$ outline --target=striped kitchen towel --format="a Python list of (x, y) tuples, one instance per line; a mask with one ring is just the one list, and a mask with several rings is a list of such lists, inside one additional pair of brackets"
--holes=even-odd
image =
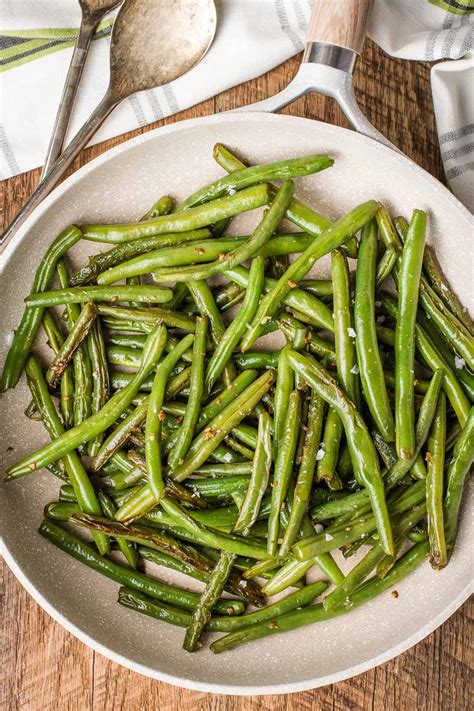
[[(0, 180), (42, 165), (80, 19), (78, 0), (1, 0), (0, 12)], [(438, 63), (432, 68), (432, 88), (441, 148), (447, 179), (453, 191), (474, 212), (474, 58), (471, 54), (474, 17), (474, 0), (376, 0), (368, 28), (370, 36), (389, 54), (406, 59), (425, 60), (457, 60)], [(184, 76), (168, 85), (131, 97), (115, 110), (93, 139), (98, 142), (178, 112), (235, 85), (262, 74), (301, 50), (313, 0), (219, 0), (219, 28), (212, 47), (201, 63)], [(105, 92), (108, 79), (108, 48), (112, 21), (110, 17), (100, 25), (87, 62), (70, 127), (69, 139), (75, 134)]]

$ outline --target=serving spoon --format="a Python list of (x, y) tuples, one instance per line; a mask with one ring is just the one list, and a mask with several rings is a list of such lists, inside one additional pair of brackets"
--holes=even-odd
[(122, 100), (135, 93), (165, 84), (184, 74), (202, 58), (212, 43), (216, 28), (216, 10), (213, 0), (125, 0), (116, 17), (111, 38), (110, 67), (110, 82), (104, 97), (71, 142), (53, 164), (45, 177), (0, 240), (0, 247), (4, 246), (13, 236), (31, 213), (56, 185), (80, 151), (89, 141), (109, 114)]
[(73, 51), (60, 102), (41, 175), (42, 180), (49, 170), (61, 153), (75, 98), (93, 36), (102, 18), (110, 11), (119, 4), (121, 0), (78, 0), (81, 10), (81, 22), (77, 39)]

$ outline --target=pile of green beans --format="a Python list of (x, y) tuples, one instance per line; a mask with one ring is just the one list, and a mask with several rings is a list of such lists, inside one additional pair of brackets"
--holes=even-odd
[[(0, 379), (1, 392), (16, 386), (23, 371), (32, 397), (24, 415), (42, 423), (51, 440), (7, 468), (6, 482), (45, 468), (60, 480), (57, 499), (46, 506), (39, 534), (70, 556), (120, 584), (119, 604), (185, 630), (183, 648), (192, 653), (202, 647), (210, 633), (224, 633), (209, 646), (215, 654), (263, 637), (344, 614), (389, 589), (427, 558), (435, 571), (448, 565), (462, 516), (462, 496), (474, 459), (474, 323), (450, 287), (432, 248), (425, 245), (430, 227), (424, 211), (393, 219), (375, 199), (356, 206), (333, 222), (294, 196), (295, 179), (331, 168), (333, 160), (316, 154), (251, 167), (218, 143), (213, 158), (227, 174), (178, 203), (164, 195), (141, 220), (131, 224), (71, 226), (58, 235), (40, 263)], [(111, 245), (70, 276), (70, 252), (81, 239)], [(201, 590), (196, 592), (160, 581), (160, 567), (172, 570)], [(261, 209), (252, 234), (238, 234), (238, 214)], [(329, 254), (332, 274), (319, 279), (311, 272), (318, 260)], [(51, 353), (43, 359), (35, 349), (43, 329)], [(358, 552), (357, 562), (344, 576), (338, 562)], [(270, 333), (276, 344), (270, 350), (258, 339)], [(285, 218), (301, 231), (288, 233)], [(266, 596), (285, 593), (276, 603)], [(350, 272), (347, 255), (356, 260)], [(326, 578), (312, 583), (314, 573)]]

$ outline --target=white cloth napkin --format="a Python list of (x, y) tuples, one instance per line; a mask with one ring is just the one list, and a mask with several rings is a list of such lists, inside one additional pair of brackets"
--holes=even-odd
[[(0, 178), (6, 178), (41, 165), (46, 152), (80, 17), (78, 0), (3, 0), (0, 6)], [(446, 175), (452, 189), (474, 212), (474, 59), (468, 53), (472, 46), (473, 14), (472, 0), (376, 0), (368, 28), (370, 36), (389, 54), (408, 59), (424, 60), (451, 59), (433, 67), (432, 83), (437, 123)], [(211, 49), (202, 61), (186, 75), (166, 86), (131, 97), (116, 109), (93, 139), (95, 143), (147, 124), (185, 109), (230, 87), (262, 74), (303, 49), (305, 32), (311, 9), (311, 0), (222, 0), (218, 3), (219, 17), (218, 30)], [(68, 139), (74, 135), (104, 94), (108, 81), (109, 19), (102, 26), (92, 45), (72, 117)]]

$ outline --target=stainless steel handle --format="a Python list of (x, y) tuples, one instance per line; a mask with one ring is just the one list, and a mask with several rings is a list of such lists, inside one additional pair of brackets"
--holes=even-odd
[(78, 36), (73, 52), (53, 129), (41, 175), (41, 180), (46, 175), (61, 153), (71, 114), (74, 101), (82, 74), (91, 41), (100, 19), (90, 19), (83, 14)]
[(84, 147), (116, 105), (118, 102), (108, 90), (104, 97), (81, 129), (62, 154), (55, 162), (48, 173), (6, 231), (0, 239), (0, 247), (2, 251), (31, 213), (51, 191), (60, 180), (80, 151)]

